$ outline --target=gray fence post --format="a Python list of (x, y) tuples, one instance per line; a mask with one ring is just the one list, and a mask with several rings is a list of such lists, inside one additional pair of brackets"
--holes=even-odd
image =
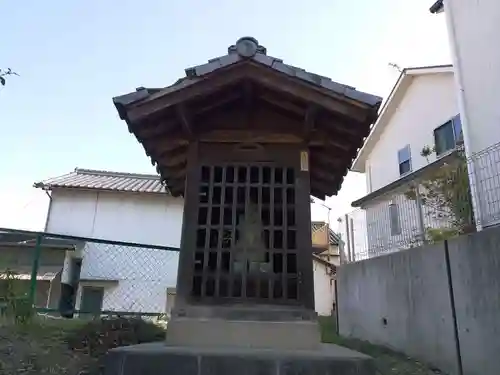
[(352, 257), (352, 261), (354, 262), (356, 257), (355, 255), (355, 251), (354, 230), (354, 223), (352, 218), (350, 218), (350, 232), (349, 236), (351, 237)]
[(348, 262), (351, 262), (352, 261), (351, 252), (351, 241), (349, 227), (349, 217), (347, 213), (345, 216), (345, 228), (347, 244), (347, 258)]
[(424, 210), (421, 196), (419, 190), (419, 185), (417, 184), (415, 188), (415, 195), (416, 197), (415, 201), (417, 210), (418, 230), (418, 235), (422, 245), (426, 242), (426, 234), (424, 220), (424, 216), (423, 210)]

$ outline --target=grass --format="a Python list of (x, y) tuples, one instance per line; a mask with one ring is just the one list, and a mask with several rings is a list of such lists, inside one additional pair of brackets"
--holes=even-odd
[(11, 323), (0, 322), (0, 374), (4, 375), (21, 374), (81, 375), (95, 373), (96, 360), (88, 355), (70, 350), (65, 340), (67, 333), (82, 325), (82, 321), (52, 320), (40, 318), (31, 323), (24, 325), (15, 325)]
[[(75, 336), (75, 333), (87, 330), (89, 322), (84, 320), (73, 320), (51, 319), (38, 317), (32, 322), (25, 325), (16, 325), (0, 320), (0, 374), (5, 375), (21, 374), (82, 375), (100, 375), (99, 356), (89, 355), (87, 350), (71, 350), (68, 341), (68, 337)], [(419, 375), (442, 374), (430, 369), (425, 365), (404, 355), (382, 347), (358, 340), (344, 338), (336, 335), (335, 322), (334, 318), (320, 318), (323, 342), (341, 345), (373, 357), (378, 371), (378, 375)]]
[(426, 365), (405, 355), (381, 346), (375, 345), (361, 340), (345, 338), (336, 334), (336, 323), (334, 318), (330, 317), (320, 317), (320, 321), (322, 340), (324, 343), (328, 343), (340, 345), (365, 354), (370, 356), (374, 359), (376, 367), (378, 371), (378, 375), (427, 375), (444, 374), (438, 370), (430, 368)]

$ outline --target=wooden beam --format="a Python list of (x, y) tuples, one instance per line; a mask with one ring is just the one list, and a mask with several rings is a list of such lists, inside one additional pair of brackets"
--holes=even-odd
[(311, 163), (313, 164), (317, 163), (324, 166), (328, 167), (332, 167), (341, 166), (345, 164), (345, 159), (346, 159), (345, 155), (334, 156), (325, 151), (315, 151), (311, 150), (310, 155), (311, 153)]
[(202, 142), (227, 143), (237, 142), (262, 143), (298, 143), (302, 142), (302, 138), (300, 136), (289, 133), (282, 133), (271, 131), (273, 130), (267, 131), (261, 130), (257, 131), (249, 129), (242, 130), (236, 129), (225, 129), (223, 130), (215, 129), (199, 134), (198, 139)]
[(245, 126), (248, 129), (250, 129), (253, 123), (254, 116), (252, 110), (254, 106), (253, 91), (253, 87), (251, 81), (248, 80), (243, 83), (244, 99)]
[(181, 103), (176, 106), (176, 112), (178, 117), (180, 121), (184, 132), (188, 138), (192, 138), (193, 134), (193, 130), (190, 118), (189, 118), (187, 113), (185, 103)]
[(205, 79), (187, 86), (177, 89), (172, 89), (166, 92), (161, 91), (152, 95), (139, 103), (131, 105), (127, 112), (129, 121), (133, 123), (165, 109), (186, 101), (194, 97), (207, 96), (212, 95), (218, 91), (245, 78), (245, 71), (238, 69), (234, 69), (236, 65), (241, 64), (235, 64), (228, 69), (223, 69), (212, 73), (212, 79)]
[(166, 152), (161, 154), (156, 160), (158, 164), (162, 167), (172, 167), (186, 163), (187, 154), (186, 153), (187, 149), (185, 149), (184, 152), (172, 153)]
[(195, 115), (204, 114), (204, 113), (212, 110), (222, 106), (229, 103), (233, 102), (241, 98), (241, 94), (237, 91), (233, 92), (231, 92), (227, 95), (226, 95), (215, 101), (209, 104), (202, 106), (198, 108), (194, 108), (193, 111)]
[(160, 121), (155, 125), (151, 125), (143, 126), (140, 124), (135, 125), (133, 131), (135, 135), (139, 138), (144, 139), (151, 138), (155, 138), (161, 135), (167, 134), (172, 131), (181, 126), (178, 121), (168, 120), (170, 121)]
[(186, 170), (183, 166), (183, 168), (178, 168), (174, 169), (170, 168), (168, 170), (168, 174), (169, 178), (176, 180), (184, 180), (186, 176)]
[(334, 113), (338, 113), (349, 118), (362, 122), (366, 121), (369, 111), (369, 107), (330, 90), (315, 85), (293, 77), (283, 77), (283, 73), (271, 69), (258, 66), (254, 63), (248, 62), (248, 75), (254, 80), (262, 85), (273, 89), (302, 99), (308, 102), (312, 102), (325, 109)]
[[(310, 173), (312, 177), (312, 178), (316, 178), (326, 183), (331, 184), (335, 183), (336, 179), (337, 178), (333, 175), (326, 172), (322, 168), (318, 168), (318, 166), (316, 166), (311, 168)], [(338, 171), (334, 175), (338, 175), (340, 171), (336, 170)]]
[(318, 195), (314, 195), (323, 200), (325, 196), (329, 196), (336, 193), (334, 188), (333, 187), (326, 184), (325, 183), (313, 178), (311, 178), (311, 190), (314, 191), (321, 192), (323, 195), (323, 197), (317, 196)]
[(174, 150), (185, 146), (189, 144), (189, 140), (185, 138), (177, 137), (170, 137), (166, 136), (161, 138), (153, 139), (143, 139), (142, 143), (145, 149), (149, 150), (149, 154), (155, 156), (159, 156), (166, 152), (170, 152)]
[(353, 121), (348, 121), (337, 118), (339, 117), (332, 116), (329, 120), (328, 117), (318, 117), (317, 121), (318, 127), (337, 132), (340, 134), (343, 134), (351, 136), (358, 137), (366, 132), (370, 125), (369, 123), (365, 124)]
[(327, 89), (293, 77), (285, 75), (281, 72), (254, 62), (246, 60), (210, 73), (210, 79), (206, 78), (190, 84), (179, 85), (178, 90), (174, 87), (161, 91), (138, 103), (130, 105), (127, 111), (128, 120), (133, 123), (180, 103), (195, 97), (212, 95), (226, 87), (248, 79), (275, 91), (287, 94), (309, 103), (312, 102), (330, 112), (339, 114), (357, 121), (366, 122), (373, 109), (368, 106)]
[(311, 132), (314, 130), (315, 126), (317, 111), (317, 107), (313, 105), (309, 105), (307, 109), (306, 114), (304, 119), (303, 136), (305, 141), (307, 142), (309, 141), (311, 136)]
[(334, 132), (327, 132), (323, 129), (317, 129), (317, 136), (324, 138), (325, 145), (333, 146), (334, 147), (339, 149), (343, 151), (348, 151), (352, 148), (351, 140), (347, 140), (347, 142), (342, 142), (342, 139), (345, 137)]
[(262, 100), (277, 107), (281, 108), (300, 117), (304, 116), (305, 110), (304, 108), (297, 105), (293, 103), (288, 100), (280, 99), (276, 97), (269, 92), (257, 96)]

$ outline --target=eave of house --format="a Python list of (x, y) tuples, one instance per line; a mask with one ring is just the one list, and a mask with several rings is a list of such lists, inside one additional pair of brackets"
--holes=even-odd
[(130, 173), (107, 171), (76, 168), (73, 172), (60, 176), (55, 177), (39, 182), (34, 183), (34, 187), (49, 191), (56, 189), (65, 189), (95, 191), (120, 192), (156, 194), (169, 194), (168, 188), (163, 185), (158, 175)]
[(365, 165), (367, 160), (390, 121), (392, 117), (397, 110), (413, 80), (417, 76), (432, 74), (448, 73), (453, 72), (453, 65), (438, 65), (434, 66), (428, 66), (408, 68), (404, 68), (382, 107), (379, 116), (359, 153), (353, 163), (351, 170), (356, 172), (365, 173)]
[(444, 10), (444, 0), (438, 0), (430, 7), (429, 11), (434, 14), (442, 13)]
[(454, 162), (459, 157), (459, 149), (456, 149), (448, 153), (431, 163), (413, 172), (408, 174), (389, 184), (351, 203), (351, 206), (364, 208), (368, 204), (373, 202), (378, 199), (399, 189), (423, 178), (431, 172), (446, 164)]

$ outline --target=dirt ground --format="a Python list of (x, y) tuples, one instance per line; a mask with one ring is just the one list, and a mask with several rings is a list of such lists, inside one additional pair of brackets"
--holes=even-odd
[[(17, 326), (10, 324), (0, 324), (0, 375), (24, 374), (79, 375), (100, 375), (98, 359), (91, 357), (83, 352), (70, 350), (66, 338), (69, 333), (81, 327), (86, 323), (81, 321), (55, 320), (39, 320), (35, 322), (24, 326)], [(378, 375), (433, 375), (442, 373), (403, 355), (375, 345), (355, 340), (346, 339), (335, 335), (334, 319), (321, 319), (322, 333), (324, 342), (342, 345), (369, 355), (374, 358), (378, 371)]]
[(49, 321), (41, 323), (35, 323), (24, 326), (17, 326), (9, 324), (0, 325), (0, 374), (5, 375), (33, 374), (70, 375), (92, 375), (100, 373), (96, 370), (96, 360), (85, 354), (76, 352), (69, 349), (65, 339), (67, 332), (76, 327), (81, 322), (63, 321)]
[(322, 338), (323, 342), (341, 345), (373, 357), (378, 371), (378, 375), (435, 375), (437, 374), (446, 375), (437, 369), (433, 369), (426, 365), (403, 354), (395, 352), (389, 349), (358, 340), (344, 338), (335, 334), (336, 330), (334, 318), (320, 318), (322, 333)]

